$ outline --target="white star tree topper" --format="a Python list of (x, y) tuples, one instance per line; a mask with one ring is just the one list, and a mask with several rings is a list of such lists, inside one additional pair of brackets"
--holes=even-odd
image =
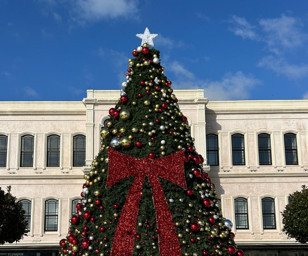
[(151, 34), (148, 28), (146, 26), (146, 28), (143, 34), (136, 34), (136, 36), (142, 39), (141, 45), (145, 44), (146, 43), (154, 47), (154, 44), (153, 39), (159, 35), (157, 34)]

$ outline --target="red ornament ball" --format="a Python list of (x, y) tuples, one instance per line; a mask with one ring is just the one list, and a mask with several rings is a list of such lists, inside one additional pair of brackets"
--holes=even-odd
[(150, 50), (149, 49), (148, 47), (143, 47), (142, 50), (141, 50), (143, 54), (148, 54)]
[(99, 206), (100, 204), (101, 206), (101, 200), (100, 199), (96, 199), (95, 201), (95, 205)]
[(136, 57), (138, 55), (138, 51), (134, 50), (132, 53), (132, 55)]
[(165, 102), (161, 104), (162, 107), (166, 109), (168, 107), (167, 102), (166, 104)]
[(118, 118), (119, 116), (119, 112), (115, 110), (113, 113), (113, 117)]
[(81, 203), (77, 203), (76, 206), (76, 207), (79, 211), (82, 207), (82, 204)]
[(88, 220), (91, 216), (90, 212), (86, 211), (87, 212), (84, 212), (83, 216), (85, 220)]
[(87, 249), (89, 246), (89, 241), (85, 239), (86, 240), (83, 240), (81, 245), (83, 249)]
[(190, 225), (192, 231), (199, 231), (200, 227), (197, 223), (192, 223), (191, 226)]
[(244, 252), (242, 250), (238, 250), (237, 252), (237, 256), (244, 256)]
[(139, 92), (137, 95), (138, 98), (141, 98), (142, 96), (141, 92), (140, 94)]
[(71, 222), (72, 224), (76, 224), (77, 223), (79, 219), (78, 216), (74, 215), (73, 217), (72, 215)]
[(100, 227), (100, 231), (103, 232), (105, 231), (105, 227)]
[(213, 217), (209, 217), (208, 219), (211, 224), (215, 224), (215, 219)]
[(148, 154), (149, 158), (154, 159), (155, 158), (155, 154), (151, 152), (151, 153)]
[(234, 246), (230, 245), (227, 247), (228, 252), (232, 254), (235, 254), (236, 250)]
[(136, 146), (140, 148), (142, 145), (143, 144), (139, 141), (138, 140), (135, 144)]
[(203, 251), (202, 254), (202, 255), (206, 255), (204, 256), (208, 255), (208, 252), (207, 251)]
[(66, 243), (66, 239), (61, 239), (59, 243), (61, 247), (64, 247)]
[(115, 110), (115, 108), (111, 108), (109, 109), (109, 113), (112, 117)]
[(99, 209), (102, 210), (105, 208), (101, 205), (100, 207), (99, 205)]
[(119, 205), (115, 204), (113, 206), (114, 209), (118, 209), (119, 207)]
[(190, 240), (193, 244), (194, 242), (195, 244), (196, 240), (195, 238), (191, 238)]
[[(68, 240), (69, 244), (70, 242), (71, 244), (74, 239), (74, 236), (72, 235), (70, 235), (67, 240)], [(63, 240), (63, 239), (62, 238), (62, 240)]]
[(123, 104), (127, 102), (128, 100), (128, 96), (126, 95), (122, 96), (120, 98), (121, 103), (123, 103)]
[(142, 81), (141, 80), (140, 85), (144, 86), (146, 84), (144, 83), (146, 82)]
[(193, 191), (191, 190), (187, 190), (187, 192), (186, 192), (189, 196), (193, 195)]
[(211, 205), (211, 201), (209, 199), (205, 198), (203, 201), (203, 203), (206, 207), (210, 207)]

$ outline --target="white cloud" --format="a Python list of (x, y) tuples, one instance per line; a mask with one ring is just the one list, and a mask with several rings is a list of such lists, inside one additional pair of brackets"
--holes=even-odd
[(208, 81), (204, 82), (205, 94), (206, 97), (211, 100), (235, 100), (250, 99), (250, 90), (262, 82), (255, 78), (251, 75), (247, 75), (240, 71), (239, 71), (235, 73), (226, 73), (220, 81)]
[(304, 94), (303, 99), (308, 99), (308, 91), (305, 93)]
[(26, 96), (34, 98), (38, 97), (39, 95), (33, 88), (26, 86), (28, 87), (24, 87), (23, 90)]
[(195, 77), (194, 74), (188, 70), (182, 65), (176, 61), (175, 61), (168, 65), (168, 70), (169, 70), (175, 74), (178, 77), (182, 79), (183, 78), (191, 80), (196, 78)]
[(77, 2), (72, 1), (75, 6), (75, 14), (78, 16), (76, 17), (86, 21), (94, 21), (102, 19), (106, 19), (110, 18), (112, 19), (120, 17), (131, 17), (138, 12), (137, 4), (136, 0), (80, 0), (75, 1)]
[(263, 58), (261, 60), (258, 64), (258, 66), (267, 68), (277, 73), (278, 74), (284, 75), (291, 79), (298, 79), (304, 77), (308, 75), (308, 64), (304, 65), (304, 64), (300, 65), (290, 64), (286, 62), (283, 58), (271, 55)]
[(52, 15), (54, 19), (57, 23), (61, 23), (62, 22), (62, 18), (58, 13), (54, 12), (53, 11)]
[(260, 19), (259, 23), (265, 33), (265, 42), (271, 47), (275, 47), (292, 48), (297, 47), (303, 45), (306, 36), (301, 30), (302, 25), (299, 20), (293, 17), (283, 15), (279, 18), (265, 19)]
[(234, 26), (229, 29), (236, 35), (240, 36), (244, 39), (248, 39), (255, 40), (258, 38), (256, 33), (255, 30), (254, 26), (250, 25), (245, 18), (239, 17), (235, 15), (233, 15), (230, 21)]

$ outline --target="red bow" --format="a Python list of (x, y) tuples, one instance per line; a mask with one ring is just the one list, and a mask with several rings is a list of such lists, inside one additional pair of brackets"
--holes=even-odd
[(135, 177), (127, 195), (126, 201), (123, 207), (114, 238), (110, 256), (131, 256), (133, 252), (139, 206), (142, 193), (143, 183), (146, 176), (153, 192), (153, 200), (156, 216), (157, 227), (159, 231), (158, 235), (159, 241), (160, 256), (177, 256), (181, 255), (181, 250), (173, 222), (172, 216), (161, 185), (158, 177), (166, 179), (185, 189), (187, 188), (184, 172), (184, 164), (183, 160), (184, 152), (183, 150), (168, 156), (160, 158), (152, 159), (148, 157), (139, 159), (120, 153), (110, 148), (108, 149), (109, 157), (109, 163), (106, 187), (110, 187), (124, 178)]

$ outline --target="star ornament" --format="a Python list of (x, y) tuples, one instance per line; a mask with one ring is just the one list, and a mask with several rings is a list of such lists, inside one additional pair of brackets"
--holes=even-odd
[(136, 36), (140, 38), (141, 39), (142, 39), (141, 45), (142, 45), (146, 43), (154, 47), (154, 44), (153, 39), (159, 35), (157, 34), (151, 34), (148, 28), (146, 26), (146, 28), (143, 34), (136, 34)]

